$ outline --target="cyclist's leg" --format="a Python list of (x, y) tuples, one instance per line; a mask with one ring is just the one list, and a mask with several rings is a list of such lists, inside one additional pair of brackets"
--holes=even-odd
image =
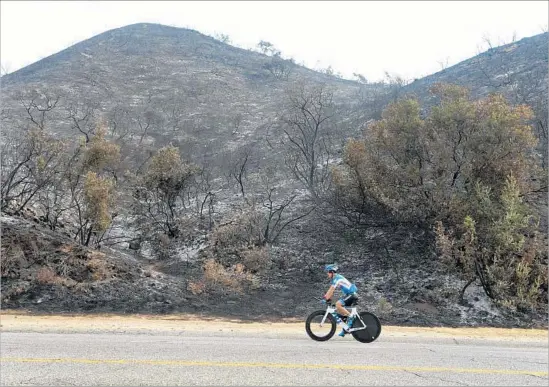
[(339, 314), (347, 317), (348, 315), (349, 317), (350, 313), (344, 306), (350, 305), (351, 304), (353, 295), (351, 294), (352, 295), (347, 295), (340, 299), (336, 302), (336, 309)]
[(344, 337), (347, 332), (348, 334), (350, 327), (349, 322), (347, 318), (350, 314), (350, 312), (343, 306), (347, 304), (349, 296), (350, 295), (347, 295), (337, 301), (336, 304), (336, 308), (337, 312), (345, 318), (346, 322), (343, 326), (342, 330), (339, 334), (340, 337)]
[[(358, 297), (356, 293), (352, 293), (343, 298), (343, 306), (346, 307), (350, 307), (354, 305), (358, 300)], [(347, 318), (347, 323), (349, 327), (352, 327), (354, 318), (354, 316), (351, 316), (351, 312), (348, 312)]]

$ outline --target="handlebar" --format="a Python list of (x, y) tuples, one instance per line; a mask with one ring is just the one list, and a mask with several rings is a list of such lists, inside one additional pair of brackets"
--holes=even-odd
[(333, 307), (335, 307), (336, 304), (334, 303), (332, 299), (325, 300), (322, 296), (321, 298), (318, 298), (319, 301), (327, 305), (329, 305)]

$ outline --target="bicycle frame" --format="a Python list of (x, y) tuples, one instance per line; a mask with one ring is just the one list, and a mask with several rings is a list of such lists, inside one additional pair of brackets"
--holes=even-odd
[[(367, 326), (361, 318), (360, 315), (357, 310), (357, 307), (344, 307), (349, 311), (350, 309), (350, 315), (347, 317), (352, 317), (359, 320), (363, 327), (351, 328), (348, 331), (349, 333), (360, 330), (366, 329)], [(320, 326), (322, 326), (325, 322), (329, 313), (333, 315), (335, 312), (337, 315), (337, 310), (335, 306), (333, 305), (328, 305), (326, 312), (321, 322), (320, 321)]]

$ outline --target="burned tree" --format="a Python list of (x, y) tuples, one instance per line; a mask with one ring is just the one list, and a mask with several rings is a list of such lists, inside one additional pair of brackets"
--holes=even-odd
[(328, 188), (329, 180), (329, 164), (331, 160), (332, 138), (336, 125), (337, 110), (334, 100), (333, 92), (325, 85), (321, 84), (312, 86), (301, 84), (288, 92), (285, 107), (279, 117), (280, 128), (284, 135), (283, 142), (287, 148), (286, 163), (293, 176), (306, 187), (313, 198), (318, 198), (321, 193)]

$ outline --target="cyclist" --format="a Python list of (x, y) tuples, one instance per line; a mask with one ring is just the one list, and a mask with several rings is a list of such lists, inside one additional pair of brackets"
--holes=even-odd
[(347, 323), (342, 322), (343, 328), (339, 335), (343, 338), (352, 326), (353, 318), (346, 318), (351, 314), (344, 306), (351, 306), (358, 298), (356, 285), (352, 283), (340, 274), (337, 273), (339, 269), (337, 264), (327, 264), (324, 269), (327, 272), (328, 276), (331, 280), (331, 286), (323, 297), (326, 302), (331, 299), (336, 289), (340, 289), (343, 293), (343, 297), (336, 302), (336, 311), (346, 319), (347, 319)]

